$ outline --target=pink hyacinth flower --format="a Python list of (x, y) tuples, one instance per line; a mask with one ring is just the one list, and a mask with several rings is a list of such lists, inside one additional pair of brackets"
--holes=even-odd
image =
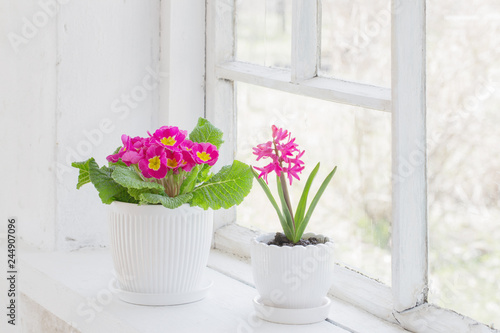
[(165, 177), (168, 171), (167, 164), (167, 160), (165, 150), (163, 147), (156, 145), (151, 145), (147, 150), (144, 157), (139, 161), (139, 168), (144, 176), (144, 177), (149, 178), (153, 177), (159, 179), (161, 179)]
[(272, 141), (280, 141), (285, 139), (286, 137), (291, 135), (288, 131), (277, 127), (274, 125), (272, 125), (272, 136), (274, 140)]
[(271, 157), (275, 156), (274, 154), (274, 150), (272, 146), (272, 142), (268, 140), (268, 142), (261, 144), (260, 144), (253, 148), (254, 151), (253, 154), (258, 156), (256, 160), (258, 161), (262, 158)]
[(256, 167), (254, 167), (254, 168), (262, 173), (259, 174), (259, 178), (263, 177), (267, 184), (268, 182), (267, 177), (269, 173), (273, 172), (274, 170), (278, 176), (279, 177), (281, 175), (282, 169), (279, 163), (272, 162), (262, 168)]
[(304, 169), (304, 167), (299, 165), (300, 164), (296, 164), (291, 167), (285, 168), (283, 168), (283, 171), (287, 176), (289, 180), (291, 186), (292, 184), (292, 179), (295, 178), (298, 180), (300, 180), (298, 173), (302, 172)]
[(277, 127), (273, 124), (272, 129), (272, 134), (273, 140), (259, 145), (252, 150), (254, 150), (253, 154), (257, 156), (257, 160), (270, 158), (272, 160), (269, 164), (262, 168), (254, 167), (256, 170), (260, 171), (259, 178), (263, 178), (267, 182), (267, 178), (268, 174), (274, 171), (279, 178), (282, 172), (287, 176), (291, 186), (293, 178), (300, 180), (299, 175), (304, 169), (303, 165), (304, 163), (301, 159), (305, 151), (300, 151), (297, 144), (295, 142), (295, 138), (291, 138), (291, 133), (286, 130)]

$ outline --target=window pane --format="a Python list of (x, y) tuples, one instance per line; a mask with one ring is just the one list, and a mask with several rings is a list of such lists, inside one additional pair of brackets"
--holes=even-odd
[(500, 132), (500, 61), (500, 2), (496, 0), (468, 1), (463, 0), (457, 1), (428, 1), (427, 38), (428, 132), (429, 158), (428, 172), (429, 182), (430, 264), (430, 302), (449, 308), (485, 323), (500, 326)]
[(389, 87), (391, 79), (391, 0), (322, 0), (321, 63), (320, 67), (323, 75), (353, 81)]
[(255, 63), (261, 65), (275, 67), (290, 68), (291, 59), (291, 6), (292, 2), (287, 0), (255, 0), (251, 1), (240, 0), (236, 2), (236, 49), (237, 59), (241, 61)]
[[(390, 114), (337, 104), (245, 84), (237, 83), (238, 123), (238, 144), (237, 159), (253, 165), (264, 166), (266, 161), (256, 162), (251, 148), (258, 144), (269, 141), (271, 137), (271, 124), (289, 129), (299, 146), (306, 151), (303, 158), (307, 166), (299, 182), (294, 182), (291, 191), (292, 201), (296, 204), (300, 197), (305, 181), (317, 162), (321, 162), (321, 167), (311, 190), (309, 202), (328, 173), (337, 165), (338, 169), (315, 211), (307, 230), (332, 237), (336, 244), (337, 260), (389, 284), (391, 275), (390, 244), (391, 198), (390, 194), (391, 142)], [(238, 208), (238, 224), (269, 232), (275, 232), (281, 229), (276, 213), (258, 184), (254, 182), (254, 187), (249, 196)], [(276, 188), (274, 177), (270, 177), (270, 187), (274, 192)]]

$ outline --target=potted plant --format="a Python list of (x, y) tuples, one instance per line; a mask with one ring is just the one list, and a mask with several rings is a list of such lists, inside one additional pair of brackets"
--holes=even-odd
[[(304, 234), (305, 229), (318, 202), (336, 171), (336, 166), (326, 177), (307, 209), (307, 198), (312, 183), (320, 167), (319, 162), (308, 177), (295, 212), (292, 208), (287, 182), (291, 185), (294, 178), (299, 180), (299, 175), (304, 169), (304, 163), (301, 159), (305, 150), (300, 150), (288, 131), (272, 125), (272, 140), (253, 148), (258, 161), (262, 159), (271, 159), (267, 166), (250, 168), (277, 213), (283, 232), (267, 234), (255, 237), (251, 243), (251, 251), (252, 267), (255, 285), (260, 295), (255, 298), (254, 303), (258, 316), (269, 321), (291, 324), (306, 324), (324, 320), (328, 314), (330, 301), (326, 295), (332, 284), (334, 265), (332, 241), (323, 235)], [(276, 172), (276, 180), (279, 199), (279, 206), (267, 185), (268, 174)]]
[(150, 305), (167, 305), (193, 302), (204, 298), (211, 283), (205, 280), (203, 275), (208, 259), (213, 227), (213, 210), (239, 205), (251, 189), (253, 177), (247, 165), (236, 160), (229, 166), (223, 166), (217, 174), (210, 173), (211, 167), (217, 162), (223, 134), (206, 119), (200, 118), (196, 126), (190, 134), (173, 126), (163, 126), (147, 137), (137, 137), (121, 136), (123, 145), (107, 158), (110, 165), (99, 167), (94, 158), (71, 164), (79, 170), (77, 189), (90, 182), (95, 186), (103, 203), (110, 204), (109, 219), (110, 245), (117, 281), (117, 290), (121, 299), (132, 303)]

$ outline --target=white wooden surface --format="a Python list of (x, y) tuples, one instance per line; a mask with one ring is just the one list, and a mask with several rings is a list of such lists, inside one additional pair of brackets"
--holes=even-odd
[(390, 287), (367, 276), (340, 265), (336, 267), (334, 279), (334, 283), (330, 291), (330, 294), (372, 314), (387, 321), (397, 323), (392, 313), (393, 304), (391, 291)]
[(449, 310), (430, 304), (425, 304), (413, 309), (412, 309), (402, 313), (396, 313), (395, 316), (400, 323), (411, 331), (425, 333), (448, 333), (452, 332), (481, 333), (499, 333), (500, 331), (491, 328), (474, 320)]
[[(346, 331), (326, 322), (306, 326), (286, 326), (264, 322), (255, 318), (251, 300), (257, 295), (256, 290), (209, 268), (207, 276), (214, 284), (207, 298), (202, 301), (191, 304), (163, 307), (150, 307), (130, 304), (120, 301), (109, 285), (112, 278), (109, 254), (104, 250), (94, 250), (81, 253), (33, 254), (24, 256), (23, 292), (35, 302), (39, 302), (51, 312), (83, 333), (116, 332), (145, 332), (149, 333), (172, 332), (180, 333), (205, 332), (306, 332), (345, 333)], [(57, 297), (46, 297), (49, 295), (57, 295)]]
[[(9, 216), (17, 216), (24, 226), (19, 232), (29, 241), (45, 248), (55, 247), (56, 183), (54, 159), (56, 155), (56, 106), (57, 76), (55, 63), (57, 58), (56, 41), (55, 37), (57, 26), (54, 19), (47, 23), (43, 29), (35, 29), (36, 33), (30, 33), (31, 38), (14, 49), (7, 36), (14, 34), (22, 38), (23, 17), (38, 10), (36, 1), (0, 1), (0, 71), (1, 75), (0, 86), (0, 142), (4, 156), (9, 156), (7, 163), (3, 163), (0, 179), (2, 188), (0, 192), (0, 233), (6, 233), (7, 229), (6, 221)], [(28, 190), (20, 192), (23, 188)]]
[(257, 232), (241, 226), (235, 223), (223, 227), (216, 230), (214, 234), (214, 248), (228, 253), (231, 253), (242, 258), (250, 258), (250, 240), (260, 234)]
[(160, 102), (159, 125), (166, 125), (177, 126), (189, 131), (196, 125), (198, 117), (204, 117), (205, 109), (205, 0), (178, 1), (174, 0), (163, 0), (161, 4), (161, 16), (158, 23), (161, 28), (161, 55), (160, 68), (169, 78), (161, 82), (160, 89)]
[[(295, 326), (274, 324), (259, 320), (255, 316), (251, 300), (258, 294), (251, 284), (250, 266), (230, 256), (225, 255), (218, 251), (212, 252), (207, 277), (215, 282), (207, 298), (199, 302), (185, 305), (165, 307), (153, 307), (132, 305), (119, 300), (112, 287), (112, 265), (109, 252), (105, 248), (95, 250), (83, 250), (67, 253), (45, 253), (24, 251), (20, 284), (23, 293), (55, 315), (83, 333), (116, 332), (133, 333), (146, 332), (150, 333), (161, 332), (215, 332), (255, 332), (259, 333), (284, 332), (344, 333), (348, 332), (365, 333), (397, 333), (405, 331), (334, 298), (330, 320), (316, 324)], [(20, 313), (27, 326), (30, 315)]]
[[(72, 249), (87, 246), (107, 244), (106, 227), (102, 217), (106, 215), (106, 207), (102, 205), (94, 189), (89, 186), (76, 192), (77, 170), (70, 166), (72, 162), (95, 156), (100, 164), (105, 163), (105, 156), (121, 144), (120, 137), (122, 133), (143, 134), (150, 127), (158, 106), (158, 89), (144, 90), (144, 77), (156, 69), (159, 57), (159, 0), (147, 1), (124, 1), (120, 0), (98, 1), (20, 1), (0, 1), (0, 71), (2, 75), (0, 82), (0, 140), (10, 161), (3, 166), (2, 190), (0, 194), (0, 217), (4, 222), (8, 215), (18, 216), (20, 224), (19, 236), (33, 244), (50, 249)], [(8, 34), (15, 34), (26, 40), (14, 49), (8, 39)]]
[(392, 161), (393, 184), (392, 197), (392, 285), (394, 300), (394, 309), (399, 312), (424, 304), (427, 300), (428, 284), (428, 257), (426, 175), (426, 132), (425, 121), (426, 117), (425, 62), (425, 0), (393, 0), (392, 33)]
[[(152, 123), (158, 109), (158, 84), (162, 79), (158, 74), (159, 46), (159, 1), (149, 1), (144, 2), (114, 0), (106, 1), (88, 1), (76, 0), (60, 5), (57, 21), (57, 61), (57, 110), (57, 139), (53, 143), (57, 148), (56, 158), (60, 165), (68, 167), (72, 161), (85, 160), (93, 155), (101, 166), (106, 162), (105, 157), (121, 145), (120, 136), (125, 133), (132, 135), (147, 135), (146, 131), (155, 128)], [(105, 220), (107, 207), (101, 203), (96, 191), (90, 185), (76, 191), (77, 169), (71, 168), (58, 179), (57, 185), (56, 224), (57, 248), (64, 250), (88, 246), (102, 246), (108, 243)], [(102, 122), (110, 124), (103, 130)], [(91, 147), (88, 151), (81, 148), (86, 146)]]
[(239, 81), (295, 94), (322, 99), (329, 101), (353, 105), (383, 111), (390, 111), (390, 89), (359, 83), (321, 77), (317, 77), (297, 83), (291, 83), (291, 71), (283, 69), (272, 68), (240, 62), (226, 62), (217, 66), (216, 71), (217, 77), (228, 80)]
[[(235, 93), (234, 82), (221, 79), (216, 75), (216, 65), (222, 63), (233, 60), (235, 55), (235, 35), (234, 18), (236, 9), (234, 0), (208, 0), (206, 4), (206, 75), (206, 95), (205, 114), (207, 118), (223, 131), (225, 143), (224, 143), (220, 153), (218, 164), (220, 166), (232, 163), (236, 153), (236, 116)], [(236, 208), (232, 208), (227, 210), (220, 210), (214, 213), (215, 229), (232, 222), (236, 221)]]
[(291, 82), (297, 82), (312, 78), (316, 76), (319, 65), (320, 47), (320, 31), (321, 27), (319, 23), (319, 5), (318, 0), (293, 0), (292, 5), (292, 39), (291, 62)]

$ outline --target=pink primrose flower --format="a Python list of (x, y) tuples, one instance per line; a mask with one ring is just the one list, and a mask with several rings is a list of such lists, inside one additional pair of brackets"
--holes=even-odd
[(126, 144), (126, 150), (122, 157), (122, 161), (128, 166), (139, 163), (139, 162), (144, 156), (147, 150), (151, 145), (151, 140), (148, 138), (137, 137), (131, 138), (129, 137)]
[(144, 176), (144, 177), (149, 178), (153, 177), (159, 179), (161, 179), (165, 177), (168, 171), (167, 162), (166, 152), (163, 147), (158, 145), (152, 144), (147, 150), (145, 154), (139, 162), (139, 168)]
[(114, 163), (118, 162), (120, 158), (124, 155), (127, 149), (128, 143), (128, 142), (130, 139), (130, 137), (124, 134), (121, 137), (121, 138), (123, 145), (117, 154), (110, 155), (105, 158), (110, 162)]
[(182, 169), (183, 171), (190, 172), (197, 164), (193, 156), (193, 154), (191, 151), (183, 150), (182, 151), (183, 162)]
[(180, 148), (184, 151), (192, 151), (193, 147), (195, 144), (195, 143), (188, 139), (184, 139), (180, 144)]
[(166, 165), (169, 170), (172, 169), (174, 172), (178, 170), (178, 168), (182, 167), (185, 163), (183, 159), (183, 155), (182, 152), (174, 151), (167, 149), (165, 149), (166, 155)]
[(219, 153), (215, 145), (208, 143), (195, 143), (192, 148), (193, 154), (193, 158), (197, 164), (207, 164), (212, 166), (218, 161)]
[(166, 148), (174, 150), (178, 150), (178, 146), (184, 141), (187, 135), (187, 131), (179, 130), (179, 128), (174, 126), (163, 126), (156, 130), (153, 135), (148, 132), (152, 137), (156, 143)]

